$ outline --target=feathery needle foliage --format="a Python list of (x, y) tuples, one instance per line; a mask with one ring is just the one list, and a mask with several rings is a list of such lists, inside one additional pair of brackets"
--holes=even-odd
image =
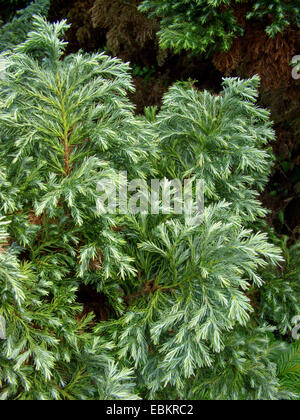
[[(65, 21), (50, 24), (37, 15), (26, 40), (11, 51), (5, 53), (5, 77), (0, 80), (0, 335), (0, 399), (129, 399), (133, 398), (258, 399), (295, 398), (296, 392), (283, 383), (272, 355), (278, 350), (271, 327), (266, 324), (266, 316), (256, 317), (249, 292), (264, 285), (263, 273), (267, 266), (273, 268), (282, 261), (280, 249), (269, 242), (268, 235), (250, 227), (265, 214), (256, 193), (267, 181), (273, 159), (266, 143), (274, 138), (268, 112), (256, 106), (258, 77), (249, 80), (225, 79), (220, 96), (198, 91), (190, 84), (176, 84), (165, 96), (159, 114), (148, 110), (145, 117), (136, 117), (126, 94), (133, 89), (128, 64), (102, 54), (76, 54), (64, 57), (65, 42), (60, 38), (68, 27)], [(127, 171), (128, 181), (138, 178), (148, 182), (155, 175), (161, 178), (200, 179), (204, 181), (205, 208), (200, 225), (189, 225), (182, 214), (108, 214), (98, 205), (103, 193), (96, 187), (102, 179), (108, 180), (117, 187), (120, 181), (119, 171)], [(86, 287), (102, 300), (96, 308), (81, 297)]]
[(294, 25), (299, 28), (300, 24), (299, 15), (300, 9), (298, 0), (203, 0), (143, 0), (139, 8), (143, 12), (148, 12), (150, 17), (157, 16), (161, 18), (160, 29), (158, 33), (160, 45), (163, 49), (171, 48), (178, 52), (182, 50), (191, 51), (195, 53), (207, 53), (216, 50), (229, 50), (235, 38), (243, 35), (244, 29), (241, 23), (237, 17), (240, 5), (245, 3), (248, 11), (244, 13), (246, 19), (258, 19), (268, 22), (265, 31), (271, 38), (283, 31), (290, 25)]

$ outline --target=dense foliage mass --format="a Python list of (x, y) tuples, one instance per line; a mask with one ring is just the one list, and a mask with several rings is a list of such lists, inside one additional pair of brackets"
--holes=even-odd
[(265, 19), (270, 21), (266, 27), (266, 31), (270, 36), (274, 36), (285, 29), (288, 25), (295, 24), (300, 28), (300, 8), (298, 0), (288, 0), (252, 0), (248, 1), (240, 0), (144, 0), (140, 7), (140, 11), (149, 12), (151, 16), (157, 16), (161, 18), (161, 27), (159, 32), (160, 44), (162, 48), (174, 48), (177, 52), (183, 49), (193, 51), (197, 53), (202, 52), (206, 52), (216, 48), (228, 51), (234, 38), (243, 34), (243, 27), (242, 23), (238, 17), (241, 6), (246, 2), (247, 12), (245, 16), (248, 19)]
[[(14, 47), (9, 43), (1, 57), (4, 68), (0, 83), (0, 399), (230, 399), (271, 400), (300, 398), (299, 383), (299, 342), (291, 344), (289, 336), (295, 316), (299, 315), (299, 245), (290, 248), (259, 228), (266, 213), (258, 197), (268, 181), (274, 158), (268, 144), (275, 139), (269, 112), (257, 105), (259, 78), (255, 76), (248, 80), (229, 78), (223, 80), (222, 90), (218, 95), (196, 89), (192, 82), (178, 82), (165, 93), (161, 109), (147, 108), (144, 116), (136, 116), (128, 94), (134, 90), (129, 65), (102, 53), (65, 55), (66, 43), (61, 39), (68, 27), (65, 21), (49, 24), (41, 15), (26, 20), (27, 38)], [(157, 214), (141, 213), (105, 212), (102, 204), (103, 192), (98, 184), (104, 181), (117, 188), (138, 178), (143, 186), (149, 186), (153, 177), (162, 180), (162, 189), (171, 188), (168, 179), (202, 181), (205, 206), (200, 223), (189, 224), (185, 215), (175, 211), (175, 203)], [(41, 6), (40, 12), (47, 11), (48, 2), (32, 3), (27, 9)]]

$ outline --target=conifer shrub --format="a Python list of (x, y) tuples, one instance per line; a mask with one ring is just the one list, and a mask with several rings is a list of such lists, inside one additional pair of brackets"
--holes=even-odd
[[(243, 20), (244, 19), (257, 19), (267, 22), (265, 29), (267, 34), (272, 37), (283, 31), (290, 25), (300, 28), (299, 13), (300, 9), (298, 0), (273, 0), (252, 0), (248, 1), (238, 0), (143, 0), (139, 10), (161, 18), (161, 27), (158, 33), (161, 48), (171, 48), (178, 52), (183, 49), (197, 53), (209, 52), (216, 49), (225, 51), (229, 49), (234, 38), (243, 35)], [(248, 10), (242, 20), (239, 17), (239, 8), (245, 4)]]
[(82, 309), (76, 302), (79, 284), (96, 283), (94, 287), (104, 291), (120, 307), (119, 285), (111, 280), (133, 273), (130, 258), (122, 252), (124, 239), (113, 229), (117, 221), (114, 217), (102, 215), (97, 205), (97, 181), (105, 177), (115, 182), (117, 168), (127, 169), (132, 176), (143, 176), (143, 167), (147, 168), (147, 130), (142, 131), (133, 116), (133, 107), (126, 98), (126, 91), (133, 89), (127, 65), (101, 54), (89, 55), (79, 54), (61, 59), (65, 43), (57, 37), (68, 28), (65, 22), (50, 25), (37, 16), (34, 25), (35, 29), (15, 51), (5, 55), (6, 65), (5, 79), (1, 81), (1, 126), (3, 130), (1, 138), (1, 213), (7, 213), (3, 223), (9, 222), (8, 232), (1, 234), (5, 243), (1, 245), (1, 314), (6, 324), (6, 338), (1, 341), (1, 398), (34, 399), (69, 399), (130, 398), (135, 396), (132, 390), (132, 371), (123, 366), (119, 367), (112, 356), (113, 344), (92, 333), (91, 315), (83, 316)]
[[(274, 136), (268, 113), (256, 105), (258, 77), (249, 80), (225, 79), (222, 92), (217, 96), (198, 91), (189, 83), (175, 85), (165, 96), (162, 110), (148, 109), (144, 117), (136, 116), (126, 94), (133, 89), (128, 64), (102, 54), (73, 54), (63, 58), (65, 44), (60, 38), (68, 26), (65, 21), (50, 25), (42, 17), (35, 17), (33, 30), (24, 42), (5, 54), (5, 77), (0, 80), (0, 395), (3, 399), (114, 399), (144, 398), (165, 399), (270, 399), (295, 398), (298, 394), (289, 386), (285, 387), (276, 357), (284, 346), (277, 342), (265, 316), (258, 317), (249, 293), (253, 287), (259, 288), (266, 282), (262, 274), (267, 267), (275, 267), (282, 262), (281, 250), (269, 241), (267, 234), (252, 227), (265, 212), (259, 203), (256, 190), (265, 186), (272, 162), (272, 156), (266, 145)], [(158, 214), (105, 211), (100, 204), (103, 195), (98, 186), (104, 179), (118, 188), (120, 181), (120, 171), (127, 174), (128, 181), (139, 179), (145, 183), (154, 178), (203, 180), (205, 207), (199, 223), (191, 224), (171, 206)], [(99, 313), (80, 297), (86, 288), (101, 296)], [(164, 179), (163, 186), (167, 189), (169, 180)]]
[[(10, 221), (0, 218), (0, 268), (1, 278), (0, 319), (1, 325), (0, 348), (0, 399), (36, 400), (87, 399), (137, 398), (133, 392), (134, 384), (131, 370), (118, 367), (111, 355), (113, 344), (93, 335), (87, 328), (91, 317), (80, 319), (80, 308), (76, 301), (76, 284), (72, 281), (63, 282), (70, 270), (67, 261), (67, 255), (63, 256), (57, 253), (51, 257), (45, 256), (39, 267), (34, 260), (31, 264), (21, 256), (23, 249), (11, 239), (7, 231)], [(53, 269), (52, 275), (47, 271)]]
[(196, 177), (205, 181), (204, 189), (207, 203), (225, 200), (232, 203), (232, 207), (245, 221), (248, 217), (252, 221), (267, 214), (257, 198), (259, 193), (266, 185), (273, 161), (273, 156), (269, 146), (275, 137), (268, 111), (257, 106), (256, 101), (258, 97), (259, 77), (255, 76), (248, 80), (240, 80), (236, 78), (226, 78), (223, 84), (223, 91), (218, 95), (212, 94), (207, 91), (199, 92), (188, 84), (175, 84), (164, 97), (163, 105), (154, 126), (163, 154), (160, 164), (160, 171), (162, 176), (173, 177)]

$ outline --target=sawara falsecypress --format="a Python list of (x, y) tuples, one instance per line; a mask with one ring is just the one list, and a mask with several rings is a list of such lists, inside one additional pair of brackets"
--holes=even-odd
[(120, 283), (135, 273), (131, 258), (123, 252), (124, 240), (115, 228), (118, 216), (103, 215), (97, 201), (100, 194), (97, 187), (99, 180), (108, 179), (113, 183), (118, 181), (117, 171), (121, 168), (128, 171), (128, 176), (143, 177), (144, 170), (151, 171), (147, 162), (149, 143), (147, 129), (141, 130), (139, 121), (134, 118), (134, 110), (125, 93), (133, 89), (128, 64), (101, 54), (87, 55), (79, 53), (62, 59), (65, 43), (58, 38), (68, 27), (65, 22), (50, 25), (40, 17), (36, 17), (33, 30), (25, 42), (11, 52), (5, 54), (5, 73), (0, 82), (1, 167), (0, 188), (1, 229), (0, 270), (1, 275), (0, 314), (5, 330), (0, 341), (0, 386), (2, 399), (73, 399), (136, 398), (133, 387), (132, 370), (116, 362), (113, 351), (114, 344), (92, 333), (94, 322), (77, 301), (81, 284), (92, 284), (107, 297), (115, 313), (122, 310), (123, 304), (120, 295)]
[(138, 275), (133, 283), (127, 283), (127, 312), (123, 317), (98, 326), (97, 330), (115, 342), (119, 349), (119, 357), (130, 361), (135, 367), (138, 386), (146, 398), (215, 399), (272, 399), (289, 398), (292, 394), (284, 390), (277, 375), (277, 367), (272, 355), (285, 346), (276, 342), (273, 334), (275, 327), (268, 326), (265, 319), (257, 321), (254, 306), (249, 292), (253, 287), (260, 288), (264, 281), (259, 273), (265, 266), (273, 267), (282, 260), (279, 249), (269, 243), (267, 234), (250, 227), (266, 213), (258, 199), (258, 192), (267, 181), (273, 159), (267, 143), (275, 138), (268, 112), (256, 106), (259, 79), (255, 76), (252, 80), (225, 79), (222, 93), (217, 96), (205, 91), (200, 93), (189, 83), (177, 84), (165, 95), (161, 111), (155, 116), (155, 110), (147, 109), (146, 117), (152, 128), (161, 156), (154, 164), (161, 178), (203, 180), (205, 204), (201, 222), (195, 225), (186, 224), (184, 215), (169, 214), (161, 215), (129, 215), (123, 226), (128, 246), (128, 252), (134, 259)]
[[(282, 260), (279, 249), (269, 242), (266, 234), (251, 229), (251, 224), (265, 214), (254, 192), (265, 185), (273, 158), (265, 148), (274, 135), (267, 112), (256, 107), (258, 78), (247, 81), (225, 79), (223, 92), (217, 97), (187, 85), (175, 85), (164, 98), (164, 104), (157, 116), (136, 117), (126, 94), (133, 89), (128, 64), (102, 54), (77, 54), (64, 57), (64, 43), (60, 37), (67, 28), (66, 23), (49, 24), (39, 17), (35, 17), (35, 28), (23, 43), (5, 55), (5, 76), (0, 82), (0, 193), (1, 225), (0, 244), (1, 301), (0, 378), (2, 399), (125, 399), (129, 398), (262, 399), (279, 399), (294, 396), (284, 389), (272, 354), (277, 347), (271, 327), (255, 317), (253, 304), (247, 292), (254, 285), (259, 288), (265, 280), (258, 274), (268, 264), (274, 266)], [(107, 214), (99, 204), (102, 194), (97, 185), (104, 179), (117, 186), (120, 180), (119, 171), (126, 172), (129, 181), (135, 178), (146, 181), (153, 177), (204, 180), (205, 207), (198, 224), (188, 224), (184, 215), (171, 210), (162, 214)], [(102, 297), (101, 314), (81, 303), (82, 290), (87, 286)]]
[(158, 33), (160, 46), (164, 49), (170, 48), (178, 52), (185, 50), (198, 54), (211, 52), (217, 50), (228, 51), (232, 45), (234, 39), (244, 34), (245, 20), (250, 19), (255, 23), (259, 22), (265, 29), (268, 36), (273, 37), (283, 32), (290, 26), (300, 27), (299, 13), (300, 9), (298, 0), (223, 0), (143, 0), (139, 8), (142, 12), (147, 12), (150, 17), (160, 17), (160, 29)]

